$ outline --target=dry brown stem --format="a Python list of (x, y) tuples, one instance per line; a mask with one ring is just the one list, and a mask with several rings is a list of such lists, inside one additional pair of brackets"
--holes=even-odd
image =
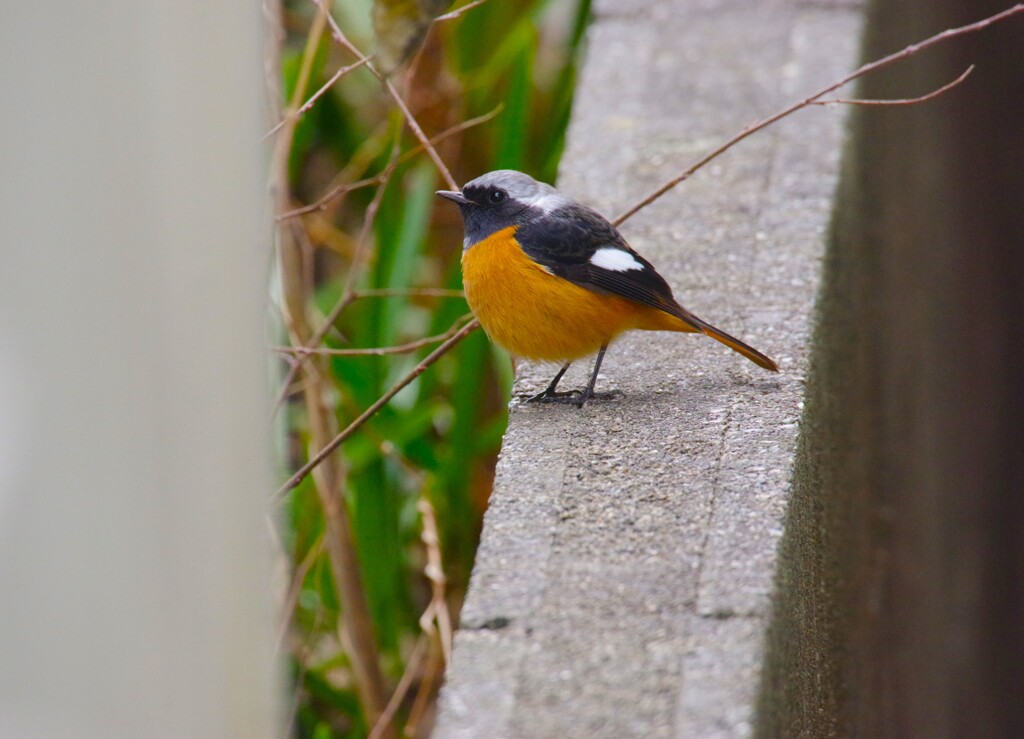
[[(278, 216), (278, 220), (284, 220), (323, 209), (332, 201), (354, 190), (370, 186), (382, 184), (395, 168), (403, 164), (424, 151), (425, 148), (422, 143), (398, 157), (398, 160), (383, 170), (376, 176), (338, 185), (312, 203), (286, 212)], [(498, 106), (494, 110), (482, 115), (455, 125), (430, 138), (429, 142), (434, 145), (454, 135), (486, 122), (493, 118), (501, 112), (502, 106)]]
[[(428, 155), (434, 163), (448, 187), (452, 189), (459, 189), (449, 170), (432, 144), (425, 134), (396, 88), (390, 80), (379, 72), (371, 62), (367, 61), (366, 66), (381, 83), (392, 98), (404, 117), (410, 129), (426, 150)], [(333, 38), (359, 60), (363, 60), (367, 58), (346, 36), (333, 18), (328, 12), (327, 21), (331, 29)], [(312, 0), (322, 8), (324, 0)]]
[(420, 635), (408, 659), (402, 676), (384, 711), (368, 736), (368, 739), (380, 739), (383, 733), (393, 720), (398, 708), (401, 704), (409, 690), (414, 679), (420, 670), (420, 667), (428, 646), (428, 638), (424, 635)]
[(328, 458), (335, 449), (353, 434), (397, 393), (422, 373), (480, 325), (478, 319), (473, 319), (429, 355), (404, 377), (397, 382), (365, 411), (338, 434), (292, 476), (274, 495), (274, 500), (279, 501), (323, 461)]
[[(388, 705), (368, 738), (375, 739), (393, 719), (398, 707), (411, 686), (414, 675), (418, 672), (427, 647), (439, 647), (441, 658), (439, 666), (436, 659), (432, 661), (432, 672), (442, 671), (451, 660), (452, 626), (446, 598), (447, 582), (444, 574), (436, 516), (433, 507), (425, 497), (421, 497), (418, 503), (423, 528), (421, 536), (428, 558), (425, 574), (431, 583), (432, 594), (431, 601), (419, 621), (423, 632), (407, 662), (404, 673)], [(437, 677), (429, 675), (421, 684), (406, 730), (407, 737), (413, 732), (421, 716), (422, 708), (418, 711), (415, 706), (422, 706), (432, 691)]]
[(452, 20), (457, 18), (469, 11), (487, 2), (487, 0), (476, 0), (467, 4), (448, 13), (438, 16), (434, 19), (434, 23), (439, 22)]
[(343, 76), (369, 62), (370, 57), (364, 57), (351, 65), (341, 68), (323, 85), (301, 106), (292, 113), (280, 121), (265, 134), (263, 138), (268, 138), (278, 131), (287, 123), (295, 121), (311, 108), (320, 97)]
[(472, 314), (465, 314), (459, 319), (444, 333), (393, 346), (350, 349), (334, 349), (319, 347), (291, 346), (271, 347), (272, 350), (283, 353), (300, 355), (317, 354), (329, 356), (378, 356), (406, 354), (428, 345), (441, 342), (449, 338), (455, 334), (464, 322), (472, 319)]
[(837, 104), (847, 104), (865, 106), (893, 106), (918, 104), (938, 97), (964, 81), (975, 70), (975, 65), (972, 64), (956, 79), (926, 94), (914, 98), (894, 99), (846, 99), (840, 98), (814, 101), (810, 104), (823, 106)]
[(282, 605), (276, 651), (280, 652), (284, 644), (305, 579), (310, 569), (322, 552), (323, 546), (323, 535), (321, 534), (310, 548), (303, 560), (294, 569), (291, 584)]
[[(320, 326), (310, 337), (308, 342), (292, 342), (308, 349), (312, 349), (318, 347), (328, 332), (332, 328), (344, 309), (354, 300), (355, 283), (367, 261), (367, 257), (372, 246), (372, 228), (388, 182), (384, 179), (364, 213), (363, 226), (358, 237), (356, 253), (353, 258), (342, 295)], [(308, 355), (299, 354), (295, 358), (282, 384), (282, 391), (278, 398), (274, 408), (275, 414), (289, 394), (287, 390)], [(396, 140), (387, 171), (389, 176), (395, 170), (390, 166), (397, 159), (398, 143)]]
[(428, 632), (436, 627), (445, 664), (450, 663), (452, 642), (452, 625), (447, 603), (447, 584), (440, 547), (440, 540), (434, 508), (426, 497), (421, 497), (418, 503), (423, 528), (421, 536), (428, 558), (425, 574), (431, 583), (432, 593), (431, 602), (427, 610), (420, 619), (421, 628)]
[[(348, 647), (352, 676), (363, 707), (370, 721), (374, 723), (386, 704), (386, 689), (377, 654), (375, 634), (366, 599), (346, 507), (342, 495), (343, 473), (339, 457), (324, 455), (314, 477), (325, 521), (325, 543), (331, 562), (336, 588), (345, 605), (339, 620), (339, 637)], [(297, 120), (294, 114), (308, 86), (315, 50), (330, 15), (328, 3), (323, 3), (314, 21), (307, 39), (296, 87), (275, 143), (270, 172), (270, 190), (275, 211), (280, 212), (290, 202), (287, 162)], [(290, 227), (278, 230), (278, 250), (285, 321), (293, 343), (307, 345), (313, 334), (308, 319), (307, 307), (309, 299), (302, 246)], [(327, 380), (319, 360), (313, 358), (302, 366), (305, 384), (303, 392), (310, 430), (310, 446), (321, 450), (334, 434), (334, 413), (325, 404)]]

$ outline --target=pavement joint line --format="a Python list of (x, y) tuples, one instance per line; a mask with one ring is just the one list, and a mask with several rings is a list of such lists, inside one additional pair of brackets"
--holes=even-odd
[(731, 403), (726, 412), (722, 426), (718, 446), (719, 451), (716, 455), (716, 464), (708, 504), (708, 509), (705, 522), (705, 528), (698, 558), (697, 570), (695, 574), (696, 590), (693, 602), (693, 610), (696, 615), (701, 615), (699, 609), (703, 587), (706, 556), (711, 534), (711, 526), (714, 519), (716, 502), (720, 493), (722, 462), (725, 456), (728, 434), (733, 417), (733, 408)]

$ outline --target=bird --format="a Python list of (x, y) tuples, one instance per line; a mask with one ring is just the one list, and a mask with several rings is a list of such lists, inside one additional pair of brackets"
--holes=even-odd
[[(677, 303), (669, 284), (644, 257), (632, 249), (614, 225), (596, 211), (560, 193), (554, 187), (516, 170), (495, 170), (471, 180), (458, 191), (440, 190), (435, 194), (459, 205), (464, 225), (462, 261), (463, 285), (467, 302), (490, 339), (516, 357), (563, 364), (547, 388), (527, 400), (571, 402), (580, 407), (593, 397), (599, 370), (609, 344), (629, 329), (703, 333), (722, 343), (768, 371), (778, 372), (775, 360), (701, 319)], [(596, 352), (596, 360), (587, 387), (582, 391), (557, 392), (557, 385), (573, 361)]]

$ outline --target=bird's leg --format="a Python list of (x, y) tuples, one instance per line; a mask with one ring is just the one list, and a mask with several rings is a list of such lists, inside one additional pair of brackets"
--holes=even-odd
[(593, 371), (588, 384), (586, 388), (577, 400), (574, 401), (578, 408), (582, 408), (586, 401), (592, 397), (596, 381), (602, 361), (609, 344), (605, 343), (601, 347), (597, 355)]
[(525, 402), (542, 402), (560, 399), (574, 394), (577, 391), (572, 391), (561, 393), (556, 393), (555, 390), (560, 380), (571, 364), (571, 362), (565, 364), (558, 372), (546, 389), (528, 398)]

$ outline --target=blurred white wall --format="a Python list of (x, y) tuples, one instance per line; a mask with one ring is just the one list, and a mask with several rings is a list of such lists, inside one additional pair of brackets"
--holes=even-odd
[(44, 2), (15, 0), (5, 3), (0, 35), (0, 737), (177, 737), (266, 737), (275, 733), (265, 503), (268, 493), (268, 408), (263, 330), (268, 243), (263, 214), (260, 2)]

